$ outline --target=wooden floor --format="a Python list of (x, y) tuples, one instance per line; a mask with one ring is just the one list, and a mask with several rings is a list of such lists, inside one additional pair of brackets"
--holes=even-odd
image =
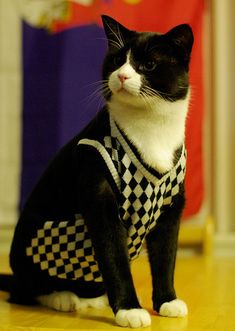
[[(189, 316), (186, 318), (166, 318), (158, 316), (151, 310), (151, 284), (149, 274), (148, 264), (145, 256), (141, 256), (133, 265), (133, 270), (136, 286), (143, 305), (152, 313), (152, 326), (144, 329), (146, 330), (167, 331), (199, 331), (203, 330), (212, 331), (231, 331), (235, 330), (235, 258), (221, 258), (204, 259), (203, 257), (183, 258), (178, 258), (176, 272), (176, 285), (178, 296), (187, 302), (189, 309)], [(100, 311), (92, 309), (78, 313), (60, 313), (41, 307), (25, 307), (6, 303), (7, 295), (0, 291), (0, 330), (14, 331), (16, 330), (20, 331), (87, 330), (121, 330), (123, 329), (115, 325), (112, 313), (109, 308)], [(0, 272), (9, 270), (6, 257), (0, 257)], [(131, 330), (127, 328), (125, 330)]]

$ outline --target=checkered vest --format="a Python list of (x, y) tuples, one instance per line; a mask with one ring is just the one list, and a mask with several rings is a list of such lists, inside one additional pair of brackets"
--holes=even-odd
[[(171, 205), (174, 196), (178, 194), (185, 177), (186, 154), (185, 147), (183, 146), (180, 158), (175, 166), (167, 173), (160, 177), (149, 170), (138, 158), (133, 151), (130, 145), (111, 117), (110, 122), (111, 132), (110, 136), (105, 136), (102, 142), (95, 140), (83, 139), (78, 142), (78, 145), (86, 145), (96, 149), (105, 163), (119, 192), (119, 213), (120, 219), (127, 230), (127, 243), (130, 261), (138, 256), (146, 236), (155, 226), (159, 217), (166, 206)], [(87, 281), (102, 281), (102, 277), (99, 271), (90, 237), (82, 215), (78, 214), (73, 221), (54, 222), (50, 221), (44, 223), (44, 227), (37, 230), (37, 235), (31, 240), (31, 244), (26, 250), (27, 256), (31, 256), (34, 263), (39, 264), (42, 270), (47, 270), (49, 275), (70, 279), (81, 279)]]

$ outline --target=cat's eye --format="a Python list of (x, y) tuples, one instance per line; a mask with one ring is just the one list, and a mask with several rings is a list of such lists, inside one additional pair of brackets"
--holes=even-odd
[(124, 61), (123, 57), (124, 56), (116, 55), (113, 60), (114, 64), (117, 66), (118, 66), (122, 65)]
[(155, 61), (148, 61), (144, 63), (143, 66), (142, 65), (144, 71), (153, 71), (156, 67), (157, 65)]

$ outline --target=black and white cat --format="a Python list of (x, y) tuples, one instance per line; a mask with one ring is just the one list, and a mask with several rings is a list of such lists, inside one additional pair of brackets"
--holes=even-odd
[(85, 306), (102, 307), (109, 302), (114, 313), (116, 321), (120, 326), (143, 327), (151, 324), (150, 314), (139, 303), (134, 286), (130, 270), (130, 261), (139, 255), (144, 240), (147, 245), (149, 260), (151, 268), (153, 292), (152, 297), (154, 310), (165, 316), (184, 316), (188, 313), (186, 304), (177, 298), (174, 288), (174, 272), (180, 216), (184, 205), (185, 145), (185, 124), (190, 96), (188, 72), (193, 39), (191, 28), (187, 24), (179, 25), (165, 34), (131, 31), (110, 17), (102, 16), (109, 47), (103, 66), (103, 89), (106, 105), (80, 134), (72, 139), (58, 154), (51, 163), (28, 199), (17, 224), (10, 254), (10, 261), (14, 276), (0, 275), (0, 288), (11, 292), (11, 302), (26, 304), (37, 303), (62, 311), (73, 311)]

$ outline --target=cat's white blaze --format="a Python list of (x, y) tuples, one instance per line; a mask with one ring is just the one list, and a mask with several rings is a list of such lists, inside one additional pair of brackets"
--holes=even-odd
[[(139, 95), (141, 86), (141, 77), (134, 69), (131, 65), (130, 62), (130, 50), (127, 54), (127, 58), (125, 63), (119, 68), (110, 75), (108, 84), (110, 89), (114, 93), (118, 93), (121, 98), (125, 97), (125, 92), (131, 93), (129, 94), (131, 95), (135, 95), (135, 96)], [(120, 75), (125, 76), (127, 79), (123, 82), (120, 81), (119, 76)]]
[[(108, 103), (110, 112), (114, 119), (127, 135), (133, 144), (135, 145), (144, 161), (149, 165), (162, 173), (169, 171), (173, 166), (174, 154), (175, 150), (181, 146), (185, 137), (185, 125), (189, 101), (190, 92), (185, 99), (180, 100), (173, 102), (167, 101), (159, 97), (150, 97), (145, 100), (139, 96), (143, 77), (134, 70), (130, 63), (130, 53), (128, 53), (127, 60), (124, 65), (110, 75), (109, 80), (109, 87), (113, 93), (111, 99)], [(126, 79), (123, 92), (118, 76), (119, 72), (128, 74), (130, 78)]]

